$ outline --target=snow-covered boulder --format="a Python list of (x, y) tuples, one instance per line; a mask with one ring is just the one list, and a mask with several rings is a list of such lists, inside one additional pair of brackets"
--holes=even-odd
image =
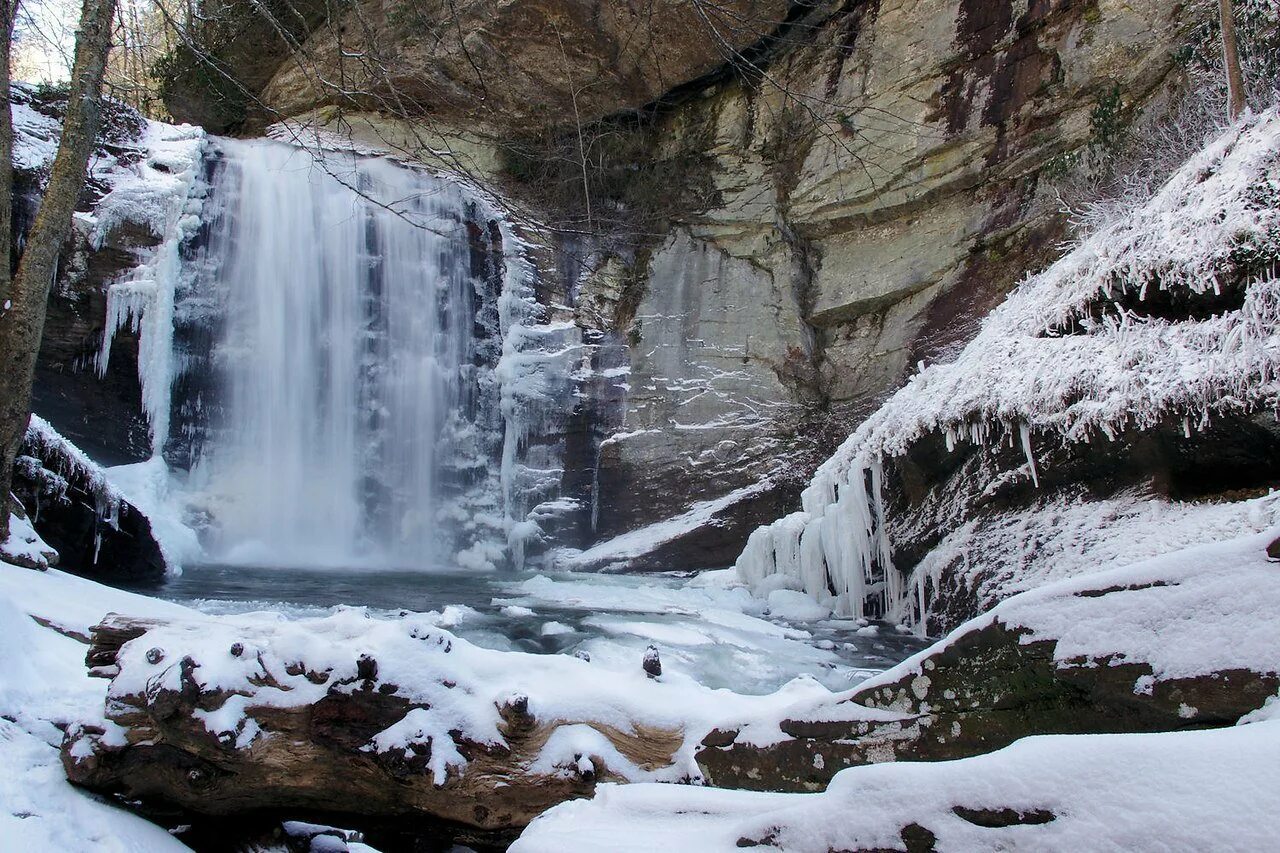
[[(1274, 532), (1184, 550), (1124, 568), (1065, 580), (1012, 596), (986, 614), (964, 624), (930, 648), (836, 698), (796, 707), (779, 717), (751, 720), (715, 731), (705, 739), (697, 760), (711, 784), (762, 790), (821, 790), (843, 767), (897, 760), (942, 760), (982, 754), (1035, 734), (1151, 732), (1230, 725), (1261, 706), (1280, 689), (1280, 636), (1274, 618), (1280, 610), (1280, 567), (1267, 556)], [(876, 719), (869, 712), (890, 713), (898, 716)]]
[(101, 579), (156, 582), (165, 576), (167, 562), (153, 533), (150, 520), (108, 481), (105, 471), (40, 417), (33, 416), (15, 465), (13, 490), (31, 524), (32, 531), (56, 550), (60, 567), (74, 573)]
[[(736, 565), (741, 576), (756, 589), (772, 574), (787, 574), (816, 599), (849, 616), (884, 614), (937, 631), (948, 629), (1010, 594), (1056, 578), (1112, 567), (1193, 544), (1256, 532), (1276, 522), (1270, 506), (1238, 502), (1261, 497), (1280, 477), (1280, 278), (1280, 112), (1272, 110), (1245, 118), (1189, 160), (1148, 200), (1084, 240), (1049, 268), (1028, 278), (987, 318), (979, 335), (950, 363), (926, 366), (855, 431), (804, 491), (801, 510), (755, 532)], [(1207, 507), (1205, 500), (1234, 503), (1231, 509)]]

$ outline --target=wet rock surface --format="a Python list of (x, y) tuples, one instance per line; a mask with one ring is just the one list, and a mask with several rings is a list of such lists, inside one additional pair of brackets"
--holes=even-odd
[(149, 519), (104, 483), (99, 472), (86, 468), (82, 461), (69, 455), (59, 443), (42, 440), (37, 432), (29, 432), (16, 461), (13, 484), (14, 494), (25, 509), (41, 538), (58, 551), (58, 568), (77, 574), (108, 582), (159, 583), (165, 576), (166, 562), (151, 529)]

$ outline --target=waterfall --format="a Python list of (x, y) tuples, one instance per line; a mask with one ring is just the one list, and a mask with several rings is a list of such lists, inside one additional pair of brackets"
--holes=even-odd
[(165, 511), (200, 528), (206, 559), (251, 565), (488, 569), (514, 564), (554, 543), (580, 502), (562, 496), (567, 429), (596, 349), (572, 322), (535, 298), (535, 272), (499, 205), (477, 188), (387, 159), (268, 141), (203, 140), (188, 143), (185, 164), (156, 196), (165, 224), (163, 243), (150, 258), (111, 286), (98, 370), (105, 370), (115, 332), (129, 326), (141, 335), (139, 370), (156, 462), (167, 469)]
[[(205, 213), (205, 231), (179, 311), (207, 338), (205, 396), (186, 402), (187, 413), (209, 407), (205, 441), (193, 453), (190, 487), (201, 492), (215, 521), (210, 553), (223, 561), (307, 565), (432, 567), (450, 559), (458, 538), (458, 502), (486, 473), (483, 431), (502, 427), (483, 420), (476, 334), (482, 296), (472, 270), (467, 211), (471, 202), (457, 183), (378, 158), (328, 152), (322, 160), (301, 149), (277, 143), (220, 141)], [(501, 331), (480, 329), (480, 337)]]

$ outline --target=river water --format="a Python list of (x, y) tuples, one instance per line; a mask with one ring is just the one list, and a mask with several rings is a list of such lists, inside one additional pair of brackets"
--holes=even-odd
[(657, 645), (667, 671), (684, 673), (706, 685), (750, 693), (769, 693), (796, 676), (811, 676), (833, 690), (845, 689), (922, 649), (925, 642), (890, 625), (834, 618), (802, 622), (777, 618), (723, 572), (691, 577), (675, 573), (638, 575), (511, 572), (443, 572), (355, 570), (314, 570), (205, 564), (188, 567), (157, 592), (160, 596), (212, 614), (276, 611), (292, 618), (323, 615), (338, 607), (364, 607), (373, 616), (393, 618), (403, 611), (435, 613), (439, 626), (483, 647), (541, 654), (583, 654), (618, 666), (639, 665), (648, 645)]

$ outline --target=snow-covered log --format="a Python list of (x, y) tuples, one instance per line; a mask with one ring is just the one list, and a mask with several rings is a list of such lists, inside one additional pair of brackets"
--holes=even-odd
[(680, 718), (680, 685), (666, 685), (647, 676), (637, 659), (634, 675), (603, 672), (578, 658), (489, 652), (435, 627), (420, 613), (386, 621), (353, 609), (322, 619), (283, 622), (252, 616), (165, 622), (111, 615), (94, 628), (87, 663), (94, 674), (111, 678), (104, 718), (71, 727), (61, 751), (68, 778), (79, 785), (199, 815), (227, 815), (261, 810), (440, 820), (499, 835), (520, 828), (554, 803), (591, 794), (598, 781), (680, 780), (697, 772)]

